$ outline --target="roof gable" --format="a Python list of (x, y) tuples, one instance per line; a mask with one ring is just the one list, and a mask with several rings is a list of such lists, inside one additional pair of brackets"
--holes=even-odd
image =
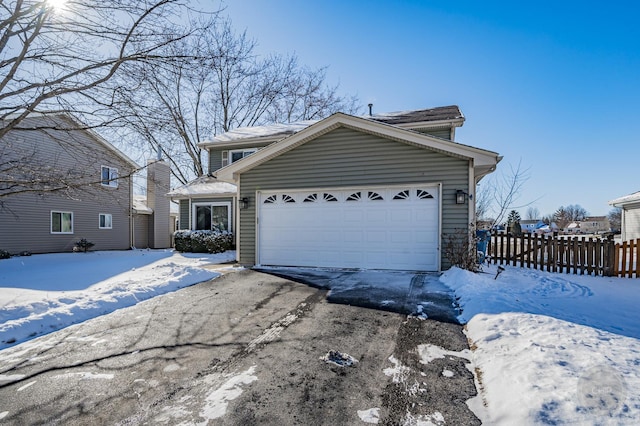
[(341, 113), (336, 113), (331, 116), (308, 127), (247, 157), (219, 170), (214, 173), (217, 178), (227, 181), (235, 181), (239, 175), (282, 154), (319, 137), (335, 129), (343, 127), (427, 149), (464, 159), (472, 160), (478, 177), (495, 170), (496, 164), (502, 159), (497, 153), (465, 145), (383, 123)]

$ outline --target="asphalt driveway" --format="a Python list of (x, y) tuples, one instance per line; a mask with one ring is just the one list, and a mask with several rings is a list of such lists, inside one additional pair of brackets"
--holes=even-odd
[(326, 299), (331, 302), (383, 310), (422, 317), (450, 323), (459, 323), (457, 318), (460, 313), (453, 292), (439, 281), (439, 273), (421, 273), (398, 271), (342, 270), (314, 268), (288, 268), (270, 267), (257, 270), (330, 291)]
[[(235, 425), (268, 424), (288, 425), (361, 424), (377, 422), (381, 424), (480, 424), (465, 402), (476, 395), (467, 342), (460, 325), (372, 309), (326, 302), (327, 291), (254, 271), (240, 271), (156, 298), (4, 350), (0, 352), (0, 424), (212, 424)], [(328, 357), (335, 361), (357, 359), (353, 366), (339, 366), (322, 359)]]

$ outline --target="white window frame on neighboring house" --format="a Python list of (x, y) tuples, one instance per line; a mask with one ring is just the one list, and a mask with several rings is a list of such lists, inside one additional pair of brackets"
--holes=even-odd
[(192, 230), (196, 230), (197, 224), (197, 207), (207, 206), (210, 207), (219, 207), (223, 206), (227, 207), (227, 219), (228, 227), (227, 232), (232, 232), (233, 227), (232, 218), (231, 206), (231, 202), (197, 202), (192, 204), (192, 221), (191, 226)]
[(221, 155), (222, 163), (222, 168), (234, 162), (233, 158), (233, 154), (242, 153), (242, 157), (235, 160), (237, 161), (250, 155), (258, 151), (258, 148), (247, 148), (243, 149), (229, 150), (222, 151)]
[[(50, 234), (74, 234), (74, 217), (73, 212), (65, 211), (53, 211), (53, 209), (50, 213)], [(60, 215), (59, 223), (60, 227), (60, 230), (54, 230), (54, 215)], [(70, 224), (70, 229), (65, 231), (64, 228), (63, 216), (68, 215), (69, 218), (68, 221)]]
[[(113, 227), (112, 218), (112, 214), (108, 213), (99, 213), (99, 229), (112, 229)], [(103, 220), (104, 217), (104, 222)]]
[(118, 188), (118, 169), (113, 167), (103, 165), (101, 168), (101, 173), (100, 177), (102, 186), (107, 187)]

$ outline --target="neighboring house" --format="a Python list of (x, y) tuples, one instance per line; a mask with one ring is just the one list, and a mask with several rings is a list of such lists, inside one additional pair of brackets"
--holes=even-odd
[(605, 216), (594, 216), (592, 217), (586, 217), (584, 220), (580, 221), (580, 225), (581, 233), (588, 234), (593, 234), (606, 232), (610, 231), (611, 226), (607, 217)]
[[(132, 186), (132, 175), (138, 168), (137, 164), (101, 137), (68, 114), (33, 114), (25, 119), (0, 140), (0, 248), (14, 254), (26, 251), (33, 253), (62, 252), (72, 251), (76, 242), (84, 237), (94, 243), (94, 250), (118, 250), (131, 248), (133, 244), (133, 222), (137, 214), (133, 209)], [(164, 224), (165, 238), (157, 237), (149, 247), (169, 247), (170, 241), (168, 222)], [(168, 180), (155, 188), (155, 193), (160, 195), (154, 202), (166, 199), (168, 216), (168, 199), (164, 196), (169, 186)], [(166, 173), (160, 162), (152, 167)], [(161, 210), (156, 207), (153, 214), (157, 218), (163, 216), (154, 213)]]
[(609, 201), (610, 206), (621, 208), (621, 233), (622, 241), (628, 241), (640, 238), (640, 191)]
[[(180, 226), (189, 230), (215, 223), (225, 224), (236, 233), (238, 260), (243, 265), (260, 265), (388, 269), (435, 271), (450, 267), (442, 254), (444, 242), (467, 231), (474, 217), (475, 186), (480, 179), (494, 170), (501, 158), (497, 153), (454, 142), (455, 129), (463, 124), (464, 117), (456, 105), (424, 110), (360, 117), (337, 113), (321, 121), (240, 129), (219, 136), (200, 145), (209, 151), (211, 171), (216, 178), (201, 178), (194, 183), (195, 189), (189, 193), (190, 184), (170, 194), (181, 202)], [(223, 205), (229, 209), (224, 222)]]
[(533, 233), (537, 230), (547, 225), (546, 224), (540, 220), (521, 220), (520, 223), (522, 232), (527, 233)]
[(572, 222), (565, 228), (564, 232), (567, 234), (580, 234), (581, 232), (580, 222)]

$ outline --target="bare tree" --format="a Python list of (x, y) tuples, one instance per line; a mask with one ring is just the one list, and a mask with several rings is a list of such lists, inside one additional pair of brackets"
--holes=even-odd
[(576, 204), (576, 205), (561, 206), (554, 212), (553, 219), (560, 228), (564, 228), (571, 223), (584, 220), (588, 216), (588, 212), (581, 206)]
[(619, 207), (614, 207), (616, 208), (611, 209), (609, 213), (608, 214), (608, 218), (611, 228), (611, 230), (618, 231), (618, 233), (621, 229), (622, 211), (623, 210)]
[(529, 206), (526, 212), (526, 219), (531, 220), (536, 220), (540, 218), (540, 211), (537, 207)]
[(141, 63), (131, 67), (126, 76), (139, 83), (135, 91), (119, 91), (113, 104), (136, 134), (128, 137), (137, 140), (139, 149), (149, 151), (160, 149), (172, 164), (173, 175), (181, 184), (206, 173), (205, 157), (198, 143), (235, 128), (275, 122), (285, 122), (322, 118), (336, 111), (354, 112), (355, 100), (337, 96), (337, 87), (330, 87), (325, 82), (325, 69), (312, 70), (299, 66), (295, 56), (271, 55), (263, 59), (255, 54), (256, 42), (243, 33), (234, 33), (230, 21), (213, 19), (195, 24), (201, 29), (195, 36), (166, 47), (168, 56), (192, 58), (190, 61), (175, 61), (152, 65)]
[(134, 63), (156, 64), (167, 61), (165, 48), (189, 36), (194, 30), (180, 23), (180, 15), (190, 11), (187, 0), (163, 0), (149, 1), (127, 0), (70, 0), (58, 6), (46, 0), (0, 1), (0, 120), (0, 139), (31, 113), (36, 111), (65, 110), (84, 114), (96, 112), (94, 99), (109, 97), (114, 91), (126, 89), (108, 84), (122, 71), (125, 64)]
[[(515, 166), (510, 165), (508, 171), (492, 175), (486, 178), (487, 180), (480, 188), (477, 194), (476, 201), (476, 214), (478, 218), (491, 217), (493, 221), (491, 227), (503, 223), (509, 211), (524, 207), (529, 203), (521, 204), (518, 203), (523, 186), (529, 178), (528, 169), (523, 169), (521, 161)], [(484, 216), (478, 216), (479, 212)]]

